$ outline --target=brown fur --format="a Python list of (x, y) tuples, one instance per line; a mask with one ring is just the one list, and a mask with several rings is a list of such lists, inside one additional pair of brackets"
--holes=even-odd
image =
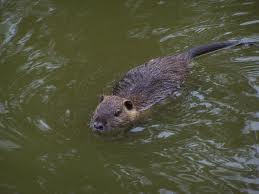
[(93, 117), (91, 121), (91, 126), (94, 130), (98, 124), (102, 125), (100, 130), (102, 132), (123, 126), (133, 122), (141, 115), (143, 111), (148, 109), (152, 106), (178, 91), (182, 85), (190, 69), (188, 65), (194, 57), (210, 52), (226, 47), (252, 43), (253, 42), (237, 41), (225, 41), (227, 42), (216, 43), (195, 47), (184, 53), (172, 56), (169, 56), (153, 59), (144, 64), (130, 70), (126, 74), (115, 86), (110, 96), (105, 96), (96, 109)]
[[(134, 107), (130, 110), (128, 110), (124, 104), (127, 100), (127, 99), (116, 96), (104, 96), (102, 101), (97, 107), (94, 115), (92, 119), (91, 125), (93, 125), (93, 121), (98, 122), (104, 123), (105, 127), (105, 131), (110, 130), (116, 127), (125, 125), (137, 119), (139, 115), (139, 113), (136, 109), (136, 107)], [(116, 115), (116, 112), (119, 112), (119, 115)]]

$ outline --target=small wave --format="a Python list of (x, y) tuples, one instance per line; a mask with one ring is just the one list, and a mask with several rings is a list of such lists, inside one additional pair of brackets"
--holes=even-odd
[(251, 25), (259, 23), (259, 20), (252, 20), (254, 21), (249, 21), (239, 24), (242, 26)]
[(0, 138), (0, 149), (6, 150), (9, 151), (21, 148), (21, 146), (11, 141), (6, 139), (2, 139), (2, 141)]
[(235, 58), (235, 61), (238, 62), (259, 62), (259, 56), (248, 56), (246, 57), (239, 57)]
[(248, 12), (239, 12), (232, 14), (232, 16), (241, 16), (249, 14)]
[(51, 130), (51, 127), (42, 119), (38, 119), (34, 121), (34, 122), (38, 129), (40, 129), (40, 130), (45, 132)]

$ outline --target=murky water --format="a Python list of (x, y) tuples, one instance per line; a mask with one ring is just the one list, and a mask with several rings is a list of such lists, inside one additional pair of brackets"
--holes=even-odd
[(119, 139), (112, 139), (95, 136), (88, 127), (91, 114), (98, 102), (98, 95), (109, 91), (114, 81), (131, 68), (152, 58), (175, 53), (199, 44), (222, 40), (259, 37), (259, 4), (257, 0), (241, 1), (237, 0), (221, 1), (152, 1), (142, 0), (106, 1), (99, 2), (95, 1), (13, 0), (0, 0), (0, 193), (162, 193), (259, 193), (259, 47), (240, 47), (203, 56), (195, 60), (193, 70), (186, 82), (180, 96), (166, 105), (156, 106), (152, 115), (132, 132)]

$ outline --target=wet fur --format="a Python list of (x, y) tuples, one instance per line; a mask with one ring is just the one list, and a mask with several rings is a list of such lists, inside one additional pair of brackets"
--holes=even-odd
[[(229, 41), (216, 43), (195, 47), (183, 53), (171, 56), (161, 57), (151, 60), (146, 63), (136, 67), (127, 72), (117, 83), (113, 89), (112, 95), (103, 97), (104, 98), (97, 107), (91, 122), (91, 127), (95, 121), (101, 122), (106, 126), (104, 131), (119, 127), (124, 126), (134, 121), (139, 118), (143, 111), (148, 109), (155, 104), (165, 99), (179, 90), (190, 70), (190, 66), (189, 65), (193, 58), (222, 48), (247, 44), (254, 44), (253, 41), (242, 41)], [(124, 103), (126, 101), (132, 102), (133, 106), (131, 110), (127, 109)], [(116, 110), (121, 110), (120, 116), (115, 116)]]
[(138, 111), (142, 111), (147, 109), (179, 90), (188, 73), (190, 69), (187, 65), (190, 63), (191, 59), (188, 54), (185, 53), (174, 56), (170, 56), (159, 58), (153, 59), (148, 62), (129, 71), (116, 85), (113, 90), (113, 95), (128, 99), (132, 101)]

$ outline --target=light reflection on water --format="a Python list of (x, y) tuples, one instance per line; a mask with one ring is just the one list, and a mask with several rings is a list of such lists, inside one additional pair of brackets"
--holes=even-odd
[(156, 1), (131, 0), (115, 4), (104, 3), (104, 8), (96, 3), (84, 2), (78, 3), (46, 1), (5, 1), (0, 2), (0, 164), (0, 191), (4, 193), (51, 193), (55, 192), (70, 193), (190, 193), (235, 193), (239, 192), (258, 193), (259, 187), (259, 146), (258, 142), (259, 116), (259, 68), (258, 47), (244, 47), (225, 50), (202, 57), (195, 61), (192, 73), (186, 81), (186, 85), (180, 95), (174, 100), (154, 108), (153, 114), (124, 137), (118, 139), (97, 137), (93, 135), (87, 125), (97, 102), (98, 95), (110, 89), (112, 82), (130, 68), (151, 58), (181, 51), (195, 45), (219, 40), (245, 38), (258, 38), (258, 15), (255, 1), (241, 3), (237, 1), (206, 2)]

